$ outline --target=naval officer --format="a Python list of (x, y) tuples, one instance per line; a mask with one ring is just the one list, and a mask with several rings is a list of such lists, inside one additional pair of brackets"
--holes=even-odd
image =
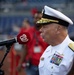
[(72, 67), (73, 63), (74, 55), (74, 51), (73, 53), (74, 49), (74, 42), (69, 38), (68, 31), (68, 27), (69, 25), (73, 25), (73, 21), (68, 17), (59, 11), (47, 6), (44, 6), (44, 8), (42, 12), (43, 16), (42, 17), (38, 22), (37, 20), (37, 24), (40, 29), (41, 35), (45, 42), (48, 42), (46, 43), (50, 44), (46, 49), (42, 55), (40, 59), (39, 68), (39, 75), (67, 75), (70, 71)]

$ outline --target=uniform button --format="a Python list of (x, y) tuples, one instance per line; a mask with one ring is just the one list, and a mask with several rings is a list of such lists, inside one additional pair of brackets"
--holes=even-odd
[(53, 66), (50, 68), (53, 69)]
[(44, 57), (42, 57), (41, 59), (43, 62), (44, 58)]

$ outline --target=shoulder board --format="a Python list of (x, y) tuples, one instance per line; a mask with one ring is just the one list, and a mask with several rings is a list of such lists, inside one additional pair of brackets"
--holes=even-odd
[(68, 47), (74, 52), (74, 41), (73, 43), (69, 43)]

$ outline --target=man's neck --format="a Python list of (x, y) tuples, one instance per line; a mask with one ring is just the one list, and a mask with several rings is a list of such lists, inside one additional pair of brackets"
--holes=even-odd
[(67, 33), (66, 35), (61, 36), (57, 36), (59, 37), (54, 39), (56, 40), (50, 45), (55, 46), (61, 44), (65, 39), (67, 37)]

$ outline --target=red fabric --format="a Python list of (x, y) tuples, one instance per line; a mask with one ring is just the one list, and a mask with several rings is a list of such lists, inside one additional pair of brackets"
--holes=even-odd
[(24, 32), (29, 30), (22, 27), (20, 30), (20, 32)]
[[(39, 60), (42, 54), (48, 45), (48, 44), (45, 43), (40, 35), (40, 33), (33, 27), (28, 30), (29, 34), (30, 34), (31, 40), (27, 45), (28, 48), (28, 52), (27, 57), (31, 57), (31, 61), (33, 65), (38, 65), (39, 64)], [(36, 53), (34, 52), (34, 48), (36, 44), (37, 38), (38, 40), (38, 44), (41, 48), (41, 52), (40, 53)], [(36, 34), (36, 37), (34, 37), (34, 34)]]

